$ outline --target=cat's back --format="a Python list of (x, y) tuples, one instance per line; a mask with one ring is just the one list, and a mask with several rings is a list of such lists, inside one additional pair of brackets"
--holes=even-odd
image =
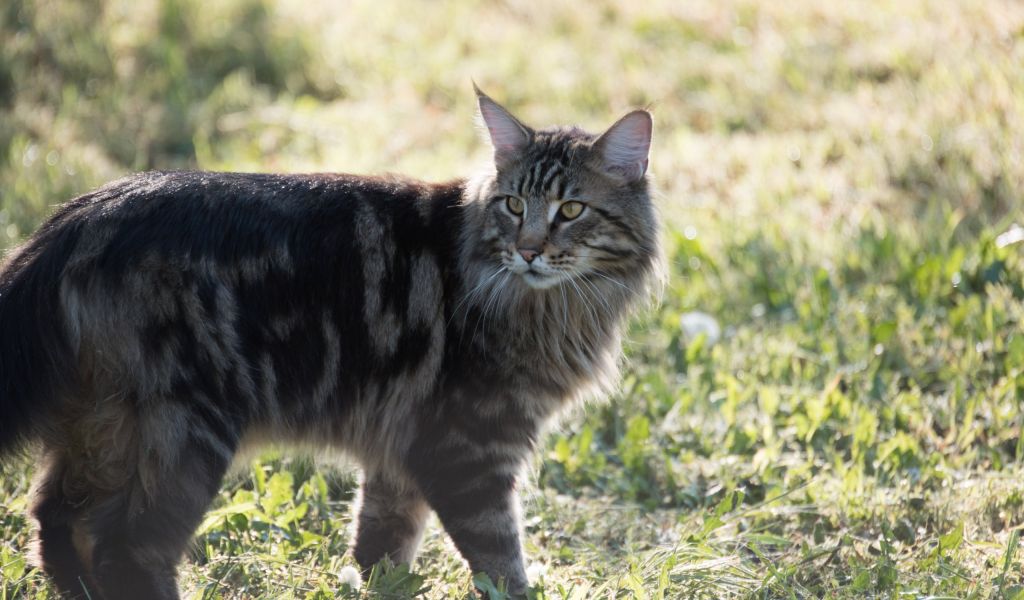
[(224, 262), (240, 261), (277, 252), (319, 253), (329, 250), (332, 256), (344, 255), (359, 234), (358, 226), (372, 220), (386, 224), (394, 220), (429, 227), (429, 219), (438, 187), (409, 179), (366, 177), (342, 174), (310, 174), (298, 175), (202, 172), (146, 172), (118, 180), (70, 202), (53, 219), (83, 229), (87, 244), (80, 244), (80, 256), (102, 252), (102, 265), (115, 275), (143, 257), (183, 258)]
[[(209, 374), (208, 396), (322, 398), (346, 380), (355, 381), (382, 365), (386, 372), (418, 366), (430, 349), (437, 350), (443, 325), (444, 270), (454, 251), (460, 184), (427, 184), (413, 180), (332, 174), (292, 175), (152, 171), (117, 181), (65, 204), (26, 248), (53, 246), (54, 239), (66, 238), (67, 258), (53, 287), (59, 289), (58, 312), (82, 361), (101, 361), (88, 369), (126, 373), (148, 372), (146, 389), (172, 389), (186, 378), (194, 384)], [(224, 380), (233, 384), (234, 390), (222, 390)]]
[(45, 236), (74, 238), (64, 278), (70, 284), (101, 284), (120, 288), (133, 279), (159, 270), (177, 272), (217, 272), (224, 282), (259, 284), (275, 278), (305, 279), (307, 284), (331, 284), (337, 277), (356, 287), (367, 283), (358, 274), (380, 254), (407, 256), (426, 253), (436, 256), (448, 253), (453, 241), (439, 215), (453, 216), (447, 208), (457, 203), (461, 191), (458, 182), (437, 185), (395, 177), (369, 177), (341, 174), (308, 174), (298, 175), (202, 172), (145, 172), (116, 181), (66, 203), (25, 247), (46, 245)]

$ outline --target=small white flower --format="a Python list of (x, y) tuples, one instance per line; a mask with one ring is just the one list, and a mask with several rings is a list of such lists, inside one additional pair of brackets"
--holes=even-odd
[(714, 345), (721, 337), (721, 329), (716, 319), (710, 315), (703, 312), (695, 311), (685, 313), (680, 316), (680, 327), (684, 340), (688, 343), (695, 339), (701, 334), (705, 335), (707, 345)]
[(537, 582), (547, 574), (547, 567), (545, 564), (538, 562), (533, 562), (527, 567), (526, 572), (528, 580), (535, 583)]
[(354, 590), (358, 590), (361, 588), (362, 580), (359, 570), (352, 566), (345, 566), (338, 572), (339, 582), (342, 585), (347, 585)]
[(1014, 244), (1024, 242), (1024, 227), (1022, 227), (1018, 224), (1013, 224), (1008, 230), (1001, 234), (996, 239), (996, 243), (997, 247), (1002, 248)]

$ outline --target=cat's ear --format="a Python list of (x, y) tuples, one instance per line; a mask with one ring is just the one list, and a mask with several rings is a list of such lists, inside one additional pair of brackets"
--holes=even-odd
[(526, 148), (533, 136), (532, 130), (523, 124), (504, 108), (480, 90), (474, 83), (474, 87), (478, 100), (480, 116), (487, 129), (491, 144), (494, 149), (495, 163), (499, 166), (506, 164), (517, 156)]
[(622, 117), (603, 134), (594, 144), (604, 171), (631, 181), (639, 180), (645, 175), (648, 165), (648, 157), (653, 128), (653, 122), (650, 113), (644, 110), (635, 110)]

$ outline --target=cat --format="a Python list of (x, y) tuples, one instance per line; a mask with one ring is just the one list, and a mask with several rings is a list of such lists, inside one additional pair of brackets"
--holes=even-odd
[(0, 277), (0, 451), (38, 448), (41, 467), (33, 487), (32, 515), (38, 525), (36, 560), (65, 597), (177, 599), (176, 568), (235, 454), (262, 441), (338, 448), (354, 457), (363, 470), (352, 554), (364, 571), (386, 556), (398, 563), (413, 561), (427, 516), (433, 510), (471, 569), (504, 581), (514, 595), (527, 591), (516, 484), (546, 424), (568, 405), (615, 382), (623, 322), (648, 292), (659, 266), (659, 235), (647, 171), (653, 119), (646, 110), (631, 111), (598, 137), (573, 126), (533, 130), (476, 87), (480, 116), (493, 149), (493, 168), (473, 178), (434, 185), (400, 177), (148, 171), (116, 181), (66, 203), (5, 261)]

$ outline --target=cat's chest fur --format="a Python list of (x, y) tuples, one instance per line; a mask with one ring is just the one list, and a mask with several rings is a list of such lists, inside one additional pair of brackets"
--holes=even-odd
[[(512, 300), (497, 314), (480, 317), (489, 321), (486, 325), (475, 323), (470, 317), (464, 326), (448, 329), (449, 341), (472, 367), (462, 375), (485, 385), (490, 378), (497, 385), (504, 384), (511, 391), (533, 400), (537, 410), (553, 410), (613, 372), (620, 341), (618, 319), (606, 319), (598, 323), (591, 318), (572, 317), (562, 305), (562, 292), (558, 291), (550, 298), (535, 299), (527, 305)], [(575, 311), (580, 310), (576, 301), (564, 300)], [(467, 336), (473, 337), (471, 342), (464, 341)]]

